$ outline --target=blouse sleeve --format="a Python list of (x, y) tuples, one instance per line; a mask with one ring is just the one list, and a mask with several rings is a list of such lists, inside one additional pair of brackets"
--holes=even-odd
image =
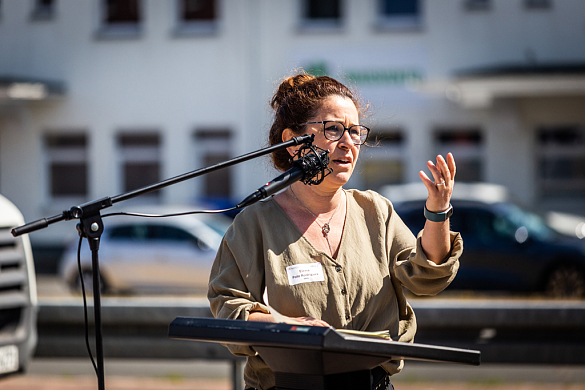
[[(262, 248), (262, 244), (257, 237), (253, 237), (257, 231), (256, 227), (244, 226), (243, 219), (236, 219), (224, 237), (215, 259), (210, 275), (210, 279), (208, 287), (208, 297), (212, 314), (217, 318), (247, 320), (251, 311), (270, 313), (269, 309), (262, 301), (262, 294), (264, 287), (264, 272), (262, 267), (263, 258), (258, 256)], [(257, 353), (247, 346), (235, 345), (226, 345), (231, 352), (238, 356), (253, 356)]]
[(459, 259), (463, 250), (463, 242), (460, 234), (456, 232), (450, 232), (451, 247), (450, 252), (441, 264), (436, 264), (428, 259), (423, 251), (421, 241), (422, 229), (416, 238), (392, 208), (389, 217), (387, 235), (390, 262), (395, 277), (399, 280), (401, 284), (413, 293), (419, 295), (434, 295), (444, 290), (454, 279), (459, 267)]

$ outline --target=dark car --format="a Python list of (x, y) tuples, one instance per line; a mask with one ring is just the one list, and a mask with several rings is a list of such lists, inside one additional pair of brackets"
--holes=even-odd
[[(585, 297), (585, 244), (577, 238), (561, 235), (545, 224), (541, 218), (520, 208), (512, 203), (500, 201), (493, 202), (452, 199), (454, 210), (451, 220), (451, 230), (461, 233), (464, 244), (464, 250), (460, 262), (460, 268), (456, 277), (448, 289), (485, 290), (529, 293), (541, 292), (558, 297)], [(410, 229), (416, 234), (423, 228), (425, 221), (423, 214), (424, 200), (400, 201), (394, 204), (396, 211)]]

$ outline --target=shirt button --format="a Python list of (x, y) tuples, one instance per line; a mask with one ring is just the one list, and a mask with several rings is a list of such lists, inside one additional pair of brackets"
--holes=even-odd
[(341, 267), (340, 266), (336, 266), (335, 269), (337, 272), (341, 272)]
[(341, 290), (341, 293), (344, 295), (348, 294), (347, 293), (346, 289), (345, 288)]

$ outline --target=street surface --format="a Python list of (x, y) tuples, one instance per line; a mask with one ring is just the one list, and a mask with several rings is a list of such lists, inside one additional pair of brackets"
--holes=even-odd
[[(513, 390), (543, 389), (585, 390), (585, 368), (578, 366), (569, 367), (565, 366), (483, 365), (476, 367), (451, 364), (408, 362), (402, 373), (392, 379), (397, 390), (421, 390), (425, 389), (444, 390)], [(230, 367), (227, 363), (210, 363), (201, 361), (139, 360), (105, 359), (106, 389), (115, 390), (185, 390), (231, 390)], [(0, 379), (0, 389), (5, 390), (88, 390), (97, 388), (97, 381), (89, 359), (35, 359), (30, 366), (27, 374)]]

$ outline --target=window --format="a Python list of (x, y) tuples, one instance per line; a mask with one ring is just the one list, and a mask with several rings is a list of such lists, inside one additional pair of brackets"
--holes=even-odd
[(456, 157), (457, 169), (457, 180), (463, 182), (478, 182), (483, 180), (483, 139), (482, 132), (478, 129), (440, 129), (435, 132), (435, 137), (437, 152), (445, 157), (449, 152), (453, 153)]
[(549, 9), (552, 7), (551, 0), (524, 0), (524, 5), (526, 9)]
[(538, 156), (537, 180), (543, 195), (585, 195), (585, 126), (558, 126), (540, 128), (537, 132)]
[(303, 4), (302, 17), (303, 19), (302, 28), (312, 31), (336, 29), (341, 27), (342, 10), (341, 9), (341, 0), (304, 0)]
[(217, 31), (217, 1), (213, 0), (177, 0), (177, 12), (178, 22), (175, 34), (180, 36), (183, 35), (196, 35), (208, 33), (213, 33)]
[[(120, 155), (120, 159), (122, 183), (122, 189), (125, 193), (160, 181), (161, 172), (160, 153), (160, 144), (159, 135), (154, 133), (128, 133), (119, 135), (118, 140), (118, 144)], [(157, 198), (161, 195), (159, 190), (145, 195)]]
[(55, 5), (55, 0), (35, 0), (34, 2), (33, 9), (31, 15), (31, 20), (49, 20), (54, 17)]
[(88, 190), (87, 140), (85, 134), (51, 134), (45, 136), (45, 146), (47, 157), (49, 195), (53, 197), (86, 197)]
[(306, 0), (306, 10), (305, 17), (310, 20), (321, 20), (325, 19), (330, 20), (338, 20), (340, 17), (340, 0)]
[(109, 24), (130, 23), (134, 24), (140, 22), (139, 11), (139, 4), (138, 0), (106, 0), (105, 23)]
[(379, 12), (378, 23), (380, 27), (391, 29), (416, 29), (420, 27), (421, 21), (419, 0), (379, 0)]
[(479, 11), (488, 10), (491, 8), (492, 2), (491, 0), (464, 0), (464, 8), (469, 11)]
[(404, 149), (403, 145), (404, 141), (403, 132), (397, 129), (388, 129), (384, 130), (374, 130), (370, 137), (368, 143), (374, 145), (368, 148), (360, 162), (359, 172), (363, 188), (377, 190), (384, 185), (389, 184), (396, 184), (404, 182)]
[[(230, 130), (200, 130), (195, 133), (195, 141), (196, 153), (199, 158), (198, 164), (201, 168), (221, 162), (225, 161), (233, 157), (231, 151), (232, 136)], [(232, 167), (223, 168), (202, 176), (202, 187), (200, 193), (207, 200), (219, 202), (225, 201), (229, 201), (232, 194)]]
[(181, 20), (186, 22), (209, 21), (213, 21), (216, 17), (216, 5), (214, 0), (180, 0), (181, 6)]
[(121, 38), (134, 37), (138, 36), (140, 32), (141, 16), (141, 4), (140, 0), (102, 0), (102, 21), (100, 30), (98, 32), (98, 37), (103, 38)]

